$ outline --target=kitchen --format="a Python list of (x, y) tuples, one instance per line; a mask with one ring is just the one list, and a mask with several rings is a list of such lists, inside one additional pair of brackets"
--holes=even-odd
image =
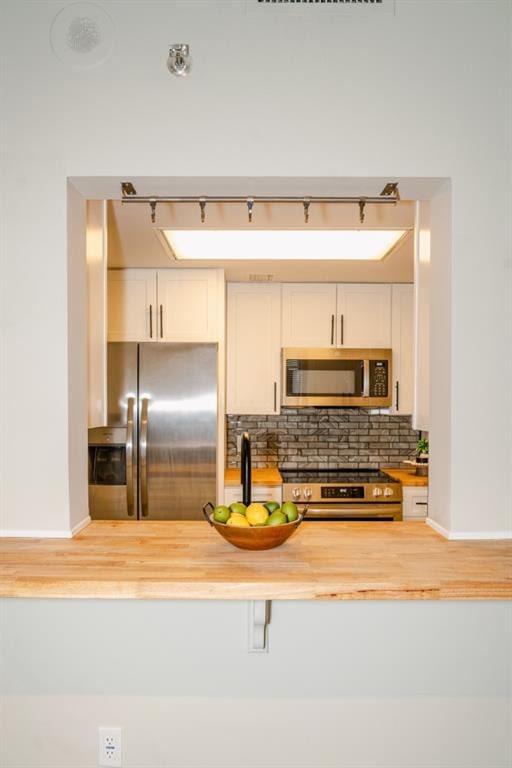
[[(85, 4), (7, 2), (1, 55), (6, 58), (3, 133), (9, 150), (2, 155), (2, 232), (5, 339), (3, 350), (2, 569), (23, 596), (2, 597), (2, 732), (0, 762), (8, 768), (97, 765), (99, 726), (123, 727), (123, 765), (174, 768), (298, 768), (504, 768), (510, 766), (510, 602), (502, 576), (510, 560), (510, 364), (502, 350), (510, 349), (510, 231), (509, 4), (500, 0), (481, 3), (384, 2), (361, 10), (326, 3), (302, 15), (289, 4), (259, 3), (258, 15), (244, 11), (250, 2), (95, 3), (112, 17), (115, 46), (100, 65), (83, 71), (58, 61), (50, 45), (50, 29), (56, 14)], [(130, 179), (139, 193), (213, 195), (207, 179), (214, 179), (217, 194), (259, 194), (258, 179), (274, 179), (274, 194), (303, 195), (312, 178), (347, 180), (350, 195), (378, 194), (388, 180), (397, 180), (405, 200), (431, 200), (431, 278), (435, 311), (430, 314), (429, 515), (451, 538), (415, 521), (375, 523), (308, 523), (275, 552), (246, 553), (229, 546), (203, 522), (94, 522), (73, 536), (88, 515), (85, 263), (85, 200), (118, 200), (121, 182)], [(253, 601), (272, 599), (268, 653), (248, 652), (249, 610)], [(195, 66), (188, 79), (174, 79), (165, 66), (170, 42), (189, 41)], [(427, 532), (408, 539), (381, 540), (385, 530)], [(459, 576), (472, 583), (488, 593), (468, 598)], [(316, 282), (318, 276), (298, 272), (285, 282)], [(336, 530), (329, 549), (320, 535), (323, 527)], [(181, 536), (168, 537), (160, 526), (180, 526)], [(143, 186), (142, 179), (165, 179), (165, 184)], [(181, 527), (197, 525), (200, 533), (186, 535)], [(121, 534), (119, 526), (130, 526), (138, 535)], [(435, 195), (424, 187), (444, 181)], [(361, 179), (382, 181), (365, 190)], [(469, 554), (478, 550), (481, 571)], [(397, 12), (379, 15), (391, 3)], [(112, 534), (98, 537), (101, 524)], [(331, 283), (351, 281), (336, 274)], [(274, 441), (261, 449), (274, 454)]]
[[(415, 310), (414, 273), (420, 274), (419, 215), (427, 216), (428, 205), (400, 200), (398, 185), (389, 184), (387, 194), (373, 197), (346, 195), (342, 180), (333, 199), (303, 194), (302, 198), (240, 197), (221, 202), (213, 196), (174, 200), (137, 193), (132, 182), (123, 183), (121, 201), (89, 202), (89, 244), (90, 409), (90, 475), (117, 449), (103, 445), (114, 438), (102, 426), (122, 429), (127, 419), (127, 394), (137, 390), (137, 382), (126, 377), (137, 364), (122, 360), (120, 349), (135, 356), (137, 342), (157, 342), (161, 358), (165, 342), (180, 344), (219, 343), (217, 490), (207, 484), (190, 497), (194, 466), (185, 467), (177, 444), (167, 463), (175, 463), (189, 500), (171, 503), (177, 481), (169, 482), (167, 507), (134, 510), (133, 498), (122, 515), (103, 506), (105, 493), (130, 497), (138, 483), (145, 498), (162, 471), (163, 457), (150, 445), (143, 450), (144, 473), (130, 462), (130, 484), (105, 486), (100, 478), (89, 485), (93, 518), (198, 519), (205, 500), (231, 503), (240, 492), (233, 468), (240, 465), (240, 437), (248, 429), (252, 435), (254, 499), (267, 500), (273, 495), (281, 499), (282, 472), (293, 475), (285, 482), (285, 493), (291, 481), (355, 484), (350, 513), (360, 519), (402, 519), (400, 482), (376, 470), (412, 460), (427, 417), (413, 414), (413, 403), (427, 400), (425, 368), (415, 392), (413, 337), (419, 350), (426, 355), (429, 339), (419, 339), (419, 316), (429, 313), (427, 304)], [(301, 354), (326, 358), (301, 364), (319, 369), (317, 389), (342, 386), (360, 396), (299, 398), (288, 390), (291, 377), (312, 375), (295, 371), (297, 362), (286, 356), (301, 347)], [(405, 518), (426, 518), (427, 480), (402, 464), (401, 480), (413, 478), (404, 488)], [(193, 431), (190, 388), (213, 395), (215, 374), (183, 363), (189, 372), (182, 386), (187, 393), (188, 423)], [(136, 417), (146, 407), (144, 444), (148, 435), (147, 408), (159, 410), (154, 397), (174, 397), (171, 384), (161, 385), (151, 400), (135, 405)], [(328, 514), (324, 503), (322, 516), (348, 518), (349, 509), (331, 504)], [(259, 481), (260, 468), (275, 471), (270, 489)], [(205, 444), (196, 458), (196, 475), (205, 475)], [(370, 370), (382, 365), (384, 384), (371, 384)], [(179, 237), (186, 244), (178, 260), (169, 242)], [(354, 241), (358, 237), (380, 238), (385, 244), (365, 245)], [(334, 364), (341, 379), (331, 386), (327, 380)], [(168, 427), (171, 442), (182, 428), (177, 423)], [(159, 470), (146, 469), (146, 455), (152, 456)], [(169, 360), (166, 382), (177, 365)], [(206, 442), (215, 454), (210, 432)], [(311, 469), (314, 477), (297, 476)]]

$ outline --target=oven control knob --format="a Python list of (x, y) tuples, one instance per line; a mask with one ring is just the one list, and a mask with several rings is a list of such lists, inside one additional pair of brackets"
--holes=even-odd
[(393, 491), (391, 488), (387, 487), (384, 490), (384, 496), (387, 497), (388, 497), (393, 495)]
[(312, 494), (312, 492), (310, 488), (305, 488), (303, 492), (304, 498), (308, 500), (311, 498)]
[(373, 489), (372, 493), (374, 497), (378, 497), (382, 495), (382, 489), (378, 487), (377, 487)]
[(301, 495), (301, 489), (296, 487), (292, 489), (292, 495), (295, 500), (296, 500), (300, 499)]

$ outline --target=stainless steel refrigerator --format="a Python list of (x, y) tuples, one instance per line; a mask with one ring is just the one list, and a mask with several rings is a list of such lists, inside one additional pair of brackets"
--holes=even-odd
[(216, 498), (217, 389), (217, 345), (209, 343), (143, 343), (109, 342), (107, 353), (108, 426), (89, 430), (89, 496), (90, 514), (93, 519), (144, 519), (161, 520), (202, 518), (202, 505)]

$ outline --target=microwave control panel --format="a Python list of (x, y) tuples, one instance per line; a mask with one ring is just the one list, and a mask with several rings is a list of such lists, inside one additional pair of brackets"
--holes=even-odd
[(388, 362), (385, 360), (370, 360), (370, 382), (369, 393), (370, 397), (378, 397), (380, 398), (388, 396)]

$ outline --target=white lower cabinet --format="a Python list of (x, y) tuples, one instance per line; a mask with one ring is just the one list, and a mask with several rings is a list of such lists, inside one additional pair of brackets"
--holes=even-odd
[(227, 373), (226, 412), (233, 414), (277, 414), (280, 410), (280, 357), (281, 340), (280, 325), (281, 285), (258, 285), (247, 283), (229, 283), (227, 293)]
[[(282, 486), (263, 486), (253, 485), (251, 498), (252, 502), (260, 502), (264, 503), (268, 501), (275, 501), (281, 504), (282, 502)], [(242, 485), (238, 486), (226, 486), (224, 489), (224, 504), (228, 506), (232, 503), (242, 501)]]
[(423, 519), (427, 517), (428, 511), (428, 486), (418, 487), (403, 486), (402, 490), (403, 496), (403, 519)]

